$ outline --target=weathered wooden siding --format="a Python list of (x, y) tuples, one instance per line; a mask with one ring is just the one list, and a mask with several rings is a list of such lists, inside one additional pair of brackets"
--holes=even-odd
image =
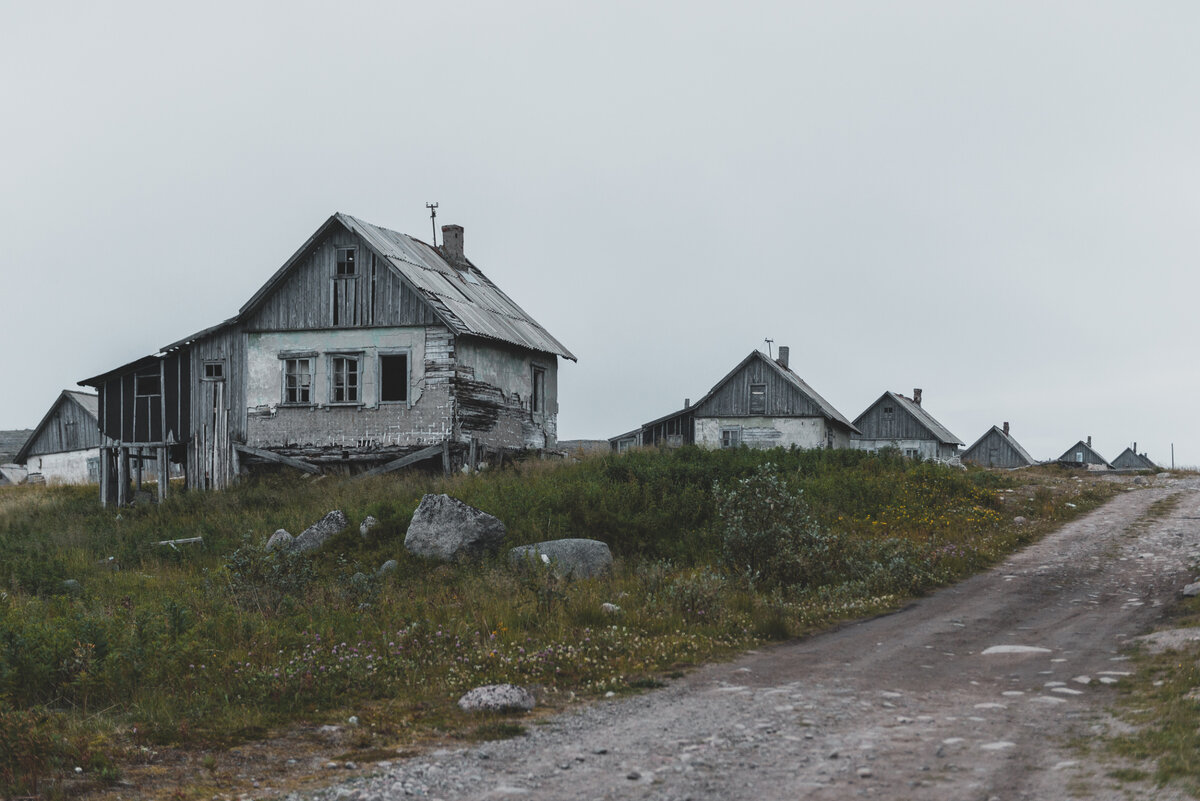
[[(936, 438), (929, 430), (927, 426), (910, 413), (900, 404), (885, 397), (876, 403), (854, 422), (862, 433), (853, 437), (855, 439), (919, 440)], [(884, 411), (888, 408), (893, 409), (890, 414)]]
[[(430, 325), (438, 322), (431, 308), (401, 280), (399, 276), (370, 250), (361, 238), (339, 226), (314, 246), (311, 252), (297, 262), (277, 288), (243, 321), (247, 331), (276, 331), (340, 327)], [(357, 248), (356, 274), (353, 278), (336, 276), (337, 250), (340, 246)]]
[[(217, 330), (193, 342), (187, 347), (189, 375), (188, 380), (190, 400), (189, 439), (187, 475), (189, 488), (206, 489), (221, 489), (230, 486), (237, 474), (238, 466), (234, 444), (246, 442), (247, 416), (245, 397), (246, 355), (245, 334), (241, 326), (234, 324)], [(206, 379), (205, 364), (214, 361), (222, 365), (223, 381)]]
[(51, 415), (43, 424), (30, 444), (26, 452), (26, 457), (82, 450), (98, 447), (100, 443), (100, 436), (97, 419), (67, 394), (60, 396)]
[(1007, 441), (1000, 432), (993, 428), (978, 442), (961, 455), (962, 460), (986, 467), (1009, 468), (1028, 466), (1030, 462)]
[(750, 388), (752, 384), (766, 384), (765, 411), (754, 411), (753, 415), (774, 416), (824, 416), (822, 410), (777, 371), (759, 359), (752, 359), (736, 374), (723, 383), (712, 395), (697, 405), (694, 411), (696, 417), (717, 417), (750, 416)]

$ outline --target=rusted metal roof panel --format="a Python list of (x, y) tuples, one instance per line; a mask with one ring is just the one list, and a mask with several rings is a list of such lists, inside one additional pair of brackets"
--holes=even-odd
[(501, 341), (574, 360), (575, 356), (468, 261), (453, 266), (432, 246), (401, 233), (376, 226), (346, 214), (336, 214), (336, 218), (349, 229), (360, 236), (402, 276), (444, 319), (456, 333)]

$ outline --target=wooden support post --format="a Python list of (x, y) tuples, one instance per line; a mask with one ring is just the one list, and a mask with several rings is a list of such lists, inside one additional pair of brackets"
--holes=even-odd
[[(110, 454), (109, 449), (105, 443), (100, 449), (100, 463), (99, 486), (100, 500), (102, 507), (107, 507), (108, 503), (108, 487), (110, 479), (108, 464), (109, 464)], [(107, 442), (107, 437), (102, 437), (102, 442)]]
[(444, 475), (449, 476), (451, 472), (450, 445), (451, 444), (448, 438), (442, 442), (442, 449), (443, 469)]
[(141, 492), (143, 488), (143, 448), (139, 446), (136, 450), (136, 468), (135, 472), (136, 480), (136, 491)]
[(129, 483), (130, 477), (128, 448), (123, 446), (119, 446), (118, 451), (117, 467), (118, 475), (117, 500), (117, 505), (121, 507), (128, 505), (129, 501)]
[(472, 437), (469, 444), (468, 463), (468, 472), (473, 473), (476, 471), (477, 465), (477, 438)]
[(167, 486), (169, 482), (169, 461), (167, 455), (167, 445), (165, 443), (157, 450), (157, 460), (158, 474), (157, 491), (158, 501), (161, 505), (165, 499), (167, 494)]

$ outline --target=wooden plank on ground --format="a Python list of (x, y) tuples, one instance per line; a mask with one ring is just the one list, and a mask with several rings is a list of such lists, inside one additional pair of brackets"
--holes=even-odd
[(378, 466), (361, 474), (360, 477), (378, 475), (396, 470), (442, 454), (443, 444), (437, 444), (384, 464)]
[(270, 451), (241, 444), (237, 444), (234, 448), (242, 453), (263, 459), (287, 465), (314, 475), (321, 473), (319, 468), (306, 462)]

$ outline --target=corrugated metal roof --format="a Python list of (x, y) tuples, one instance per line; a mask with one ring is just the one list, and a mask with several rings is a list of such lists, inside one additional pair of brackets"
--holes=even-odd
[(98, 394), (87, 393), (71, 390), (64, 390), (65, 393), (69, 395), (93, 417), (98, 417)]
[(350, 230), (362, 237), (375, 252), (386, 260), (423, 298), (455, 333), (470, 335), (506, 342), (537, 351), (555, 354), (574, 361), (576, 357), (466, 259), (458, 265), (451, 265), (438, 250), (427, 244), (404, 234), (374, 225), (339, 212), (333, 216)]

